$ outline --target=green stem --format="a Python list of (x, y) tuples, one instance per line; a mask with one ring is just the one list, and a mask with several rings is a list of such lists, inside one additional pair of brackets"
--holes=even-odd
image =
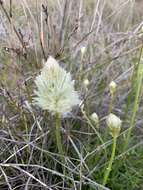
[(127, 135), (123, 149), (123, 151), (125, 151), (129, 143), (130, 138), (133, 127), (134, 127), (136, 115), (138, 110), (138, 104), (140, 96), (141, 87), (142, 87), (143, 71), (142, 72), (143, 68), (139, 67), (138, 69), (138, 73), (136, 74), (138, 74), (137, 85), (136, 91), (134, 104), (133, 107), (133, 111), (132, 115), (129, 129)]
[(86, 119), (89, 125), (93, 130), (101, 142), (103, 145), (104, 143), (104, 142), (101, 136), (100, 135), (100, 134), (92, 124), (85, 112), (83, 111), (84, 118)]
[[(130, 127), (127, 134), (127, 138), (126, 139), (123, 147), (123, 151), (125, 151), (129, 143), (130, 138), (132, 130), (134, 126), (136, 115), (136, 114), (138, 110), (138, 104), (141, 88), (142, 81), (143, 75), (142, 77), (143, 73), (143, 66), (141, 62), (143, 51), (143, 45), (140, 50), (140, 52), (138, 62), (136, 66), (132, 77), (133, 91), (134, 93), (134, 86), (137, 86), (135, 90), (136, 91), (134, 103), (133, 107), (133, 111), (130, 123)], [(130, 96), (129, 99), (129, 105), (131, 101), (131, 100)], [(134, 80), (134, 78), (136, 78), (137, 76), (137, 81)]]
[(64, 152), (62, 147), (62, 143), (60, 131), (61, 122), (60, 119), (60, 115), (58, 114), (57, 113), (55, 117), (56, 127), (55, 134), (56, 136), (57, 146), (61, 159), (62, 163), (64, 163), (64, 158), (63, 155), (64, 157)]
[(105, 186), (107, 182), (108, 178), (112, 168), (112, 165), (114, 160), (116, 147), (116, 139), (118, 138), (114, 137), (113, 136), (113, 141), (112, 152), (110, 160), (108, 166), (105, 171), (104, 175), (103, 184)]
[[(131, 81), (132, 86), (131, 91), (129, 95), (127, 100), (127, 104), (125, 112), (125, 122), (128, 118), (129, 113), (131, 102), (132, 104), (132, 98), (135, 93), (135, 97), (133, 107), (133, 111), (131, 116), (130, 125), (130, 126), (127, 132), (127, 135), (125, 135), (125, 141), (124, 143), (122, 152), (125, 152), (127, 148), (129, 143), (132, 130), (134, 127), (136, 116), (138, 109), (138, 105), (140, 93), (142, 81), (142, 77), (143, 73), (142, 68), (143, 66), (141, 62), (142, 55), (143, 49), (143, 45), (140, 51), (139, 57), (137, 65), (135, 65)], [(116, 168), (114, 170), (113, 175), (115, 175), (119, 169), (123, 164), (124, 162), (125, 156), (123, 156), (123, 159), (118, 160), (116, 164)]]
[[(114, 101), (115, 97), (115, 93), (112, 93), (110, 99), (109, 105), (108, 114), (112, 113)], [(106, 126), (105, 131), (105, 133), (104, 138), (106, 142), (108, 135), (108, 129)]]
[(111, 113), (113, 108), (114, 98), (115, 97), (114, 94), (115, 93), (111, 94), (111, 96), (110, 100), (108, 113), (110, 114)]

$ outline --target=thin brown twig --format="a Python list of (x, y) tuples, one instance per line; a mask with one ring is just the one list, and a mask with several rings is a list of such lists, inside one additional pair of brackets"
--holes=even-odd
[(2, 0), (0, 0), (0, 5), (2, 9), (10, 24), (11, 26), (12, 24), (12, 27), (18, 39), (21, 44), (23, 49), (26, 51), (26, 49), (25, 44), (23, 40), (19, 34), (16, 28), (12, 22), (10, 17), (8, 13), (5, 8)]

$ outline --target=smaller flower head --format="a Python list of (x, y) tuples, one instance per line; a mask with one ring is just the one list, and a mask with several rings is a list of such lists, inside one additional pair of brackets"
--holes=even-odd
[(99, 117), (98, 116), (95, 112), (93, 113), (92, 113), (90, 117), (92, 121), (96, 122), (94, 123), (97, 124), (99, 123)]
[(85, 86), (86, 88), (89, 84), (89, 80), (87, 79), (86, 78), (83, 82), (83, 83)]
[(84, 55), (86, 51), (86, 47), (84, 46), (82, 48), (81, 46), (81, 51), (82, 57)]
[(119, 117), (118, 117), (115, 115), (111, 113), (107, 116), (106, 122), (108, 127), (109, 127), (111, 135), (113, 136), (111, 137), (118, 137), (118, 136), (120, 132), (122, 122)]
[(44, 110), (47, 110), (55, 114), (56, 113), (62, 114), (71, 111), (72, 107), (79, 104), (80, 102), (78, 95), (78, 94), (74, 89), (74, 82), (71, 78), (71, 77), (70, 73), (67, 73), (63, 68), (59, 66), (58, 62), (52, 57), (50, 56), (49, 58), (42, 69), (40, 74), (36, 77), (35, 81), (37, 88), (35, 92), (36, 97), (34, 99), (35, 104), (36, 104)]
[(117, 84), (113, 81), (111, 81), (109, 85), (110, 94), (112, 94), (113, 95), (116, 91)]

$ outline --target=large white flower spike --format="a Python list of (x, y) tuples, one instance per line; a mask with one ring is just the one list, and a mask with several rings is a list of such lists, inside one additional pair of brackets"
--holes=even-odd
[(71, 78), (71, 77), (70, 73), (67, 73), (63, 68), (59, 66), (58, 62), (52, 57), (50, 56), (42, 69), (40, 74), (36, 77), (35, 82), (37, 87), (37, 91), (36, 89), (35, 92), (36, 97), (32, 98), (34, 99), (34, 103), (36, 104), (44, 110), (47, 110), (54, 114), (59, 113), (57, 114), (62, 114), (71, 111), (72, 107), (79, 104), (80, 100), (78, 94), (74, 89), (74, 82)]

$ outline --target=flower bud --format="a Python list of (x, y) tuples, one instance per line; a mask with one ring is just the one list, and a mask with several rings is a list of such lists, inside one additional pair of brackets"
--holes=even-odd
[(110, 94), (113, 95), (116, 91), (117, 84), (113, 81), (111, 81), (109, 85)]
[(84, 55), (86, 51), (86, 47), (84, 46), (82, 48), (81, 46), (81, 51), (82, 57)]
[(109, 127), (111, 135), (113, 136), (111, 137), (118, 137), (118, 135), (119, 135), (122, 122), (119, 117), (118, 117), (115, 115), (111, 113), (107, 116), (106, 122), (108, 127)]
[(97, 124), (99, 123), (99, 117), (98, 116), (95, 112), (93, 113), (92, 113), (90, 117), (92, 121), (96, 122), (94, 123)]
[(86, 88), (89, 84), (89, 80), (87, 79), (86, 78), (83, 82)]

